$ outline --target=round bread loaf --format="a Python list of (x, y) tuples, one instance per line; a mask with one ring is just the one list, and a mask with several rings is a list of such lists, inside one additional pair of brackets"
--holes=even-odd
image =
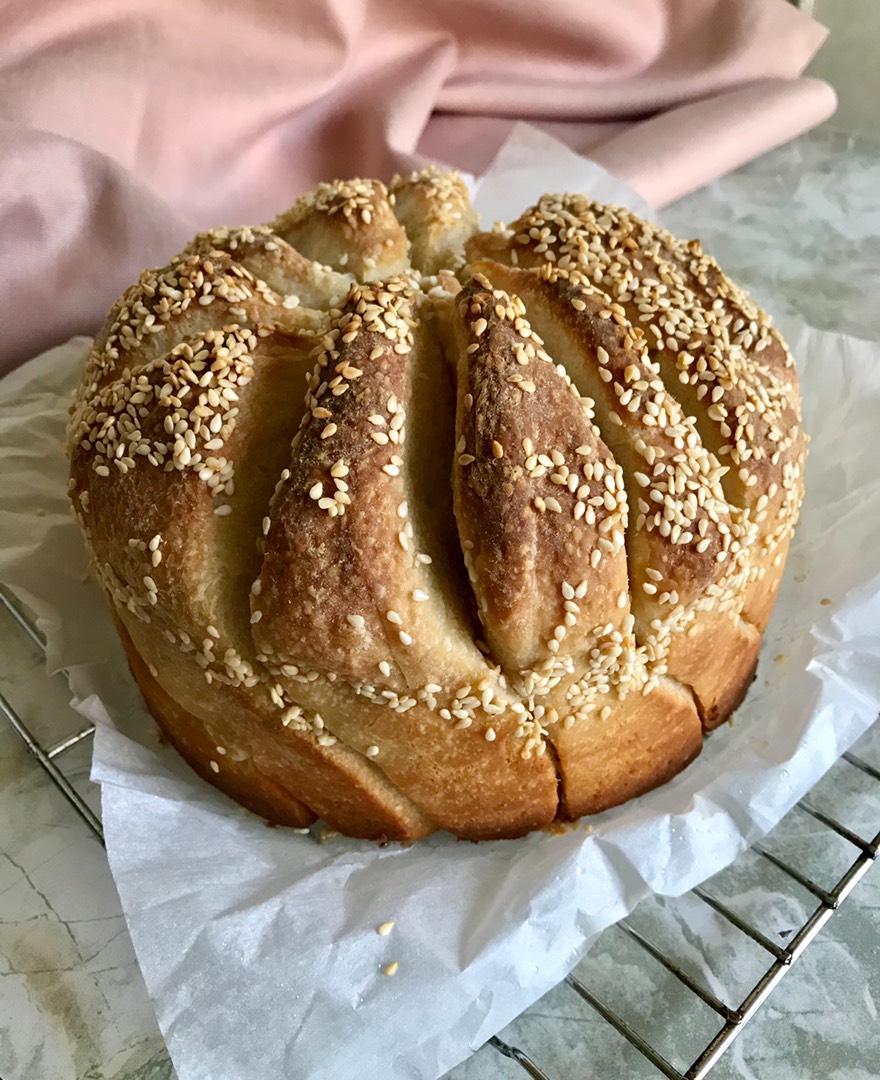
[(380, 840), (413, 840), (441, 828), (469, 839), (507, 837), (614, 806), (665, 782), (698, 755), (704, 733), (729, 717), (749, 687), (800, 505), (805, 448), (793, 360), (766, 317), (701, 250), (621, 209), (577, 195), (546, 195), (509, 226), (482, 233), (460, 177), (429, 170), (391, 183), (360, 180), (323, 184), (271, 224), (202, 233), (164, 269), (145, 271), (112, 309), (92, 348), (69, 423), (70, 497), (143, 696), (166, 737), (204, 778), (269, 821), (302, 827), (319, 817), (341, 833)]

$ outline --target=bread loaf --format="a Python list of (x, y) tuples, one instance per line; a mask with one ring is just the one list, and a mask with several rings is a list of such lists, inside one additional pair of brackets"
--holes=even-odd
[(793, 359), (765, 316), (701, 251), (625, 211), (578, 195), (544, 196), (511, 225), (482, 233), (460, 177), (429, 170), (391, 183), (362, 179), (321, 185), (270, 224), (202, 233), (164, 269), (146, 271), (115, 305), (94, 342), (71, 412), (68, 437), (71, 501), (146, 704), (170, 742), (205, 779), (271, 822), (303, 827), (319, 817), (345, 834), (379, 840), (413, 840), (441, 828), (468, 839), (509, 837), (619, 804), (668, 780), (699, 754), (704, 733), (729, 717), (749, 687), (799, 509), (806, 446)]

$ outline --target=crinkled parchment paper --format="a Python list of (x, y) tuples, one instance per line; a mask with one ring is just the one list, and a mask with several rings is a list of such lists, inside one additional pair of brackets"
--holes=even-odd
[[(665, 788), (560, 833), (475, 845), (441, 835), (412, 846), (379, 847), (338, 837), (328, 842), (266, 825), (204, 784), (158, 739), (134, 686), (66, 505), (66, 469), (60, 447), (67, 403), (87, 344), (82, 338), (39, 357), (0, 384), (0, 575), (37, 611), (50, 642), (50, 667), (67, 669), (78, 709), (98, 724), (92, 776), (101, 783), (108, 854), (136, 951), (180, 1080), (317, 1080), (437, 1078), (566, 975), (594, 935), (627, 913), (649, 892), (680, 895), (733, 860), (744, 847), (772, 827), (874, 719), (880, 708), (880, 423), (880, 348), (870, 343), (792, 325), (784, 328), (800, 365), (806, 426), (813, 439), (807, 474), (807, 496), (776, 611), (764, 642), (758, 677), (733, 725), (712, 735), (698, 760)], [(638, 199), (600, 170), (529, 129), (520, 128), (476, 196), (485, 222), (514, 215), (544, 190), (579, 190), (638, 208)], [(388, 937), (374, 929), (388, 919), (396, 922)], [(394, 978), (381, 973), (391, 960), (400, 963)]]

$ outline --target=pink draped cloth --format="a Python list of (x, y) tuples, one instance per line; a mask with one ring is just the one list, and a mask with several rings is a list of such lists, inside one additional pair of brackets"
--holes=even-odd
[(323, 177), (388, 174), (429, 157), (477, 173), (486, 167), (516, 119), (531, 120), (607, 167), (659, 206), (824, 120), (835, 108), (834, 92), (824, 83), (800, 76), (827, 32), (783, 0), (251, 0), (42, 0), (6, 0), (0, 7), (0, 372), (76, 332), (94, 332), (111, 301), (147, 265), (163, 264), (199, 227), (265, 220)]

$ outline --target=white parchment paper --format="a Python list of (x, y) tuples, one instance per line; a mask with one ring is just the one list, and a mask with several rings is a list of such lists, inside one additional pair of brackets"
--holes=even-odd
[[(0, 576), (35, 609), (48, 636), (50, 668), (67, 668), (78, 709), (98, 724), (92, 776), (101, 783), (108, 854), (139, 961), (180, 1080), (358, 1080), (438, 1077), (563, 978), (594, 935), (630, 911), (649, 892), (679, 895), (728, 864), (752, 841), (772, 827), (874, 719), (880, 709), (880, 422), (880, 348), (873, 344), (792, 325), (783, 328), (798, 359), (806, 425), (813, 439), (807, 473), (807, 497), (755, 683), (733, 726), (711, 736), (697, 762), (663, 789), (556, 834), (473, 846), (441, 835), (412, 846), (377, 847), (339, 837), (322, 844), (311, 835), (270, 828), (201, 782), (172, 751), (161, 746), (131, 678), (98, 589), (88, 578), (82, 543), (66, 508), (66, 467), (60, 447), (68, 399), (88, 344), (81, 338), (43, 355), (0, 383)], [(638, 199), (605, 173), (531, 129), (519, 128), (477, 191), (483, 221), (513, 216), (544, 190), (580, 190), (641, 209)], [(384, 938), (374, 928), (389, 919), (396, 927)], [(391, 960), (400, 963), (394, 978), (381, 973)]]

